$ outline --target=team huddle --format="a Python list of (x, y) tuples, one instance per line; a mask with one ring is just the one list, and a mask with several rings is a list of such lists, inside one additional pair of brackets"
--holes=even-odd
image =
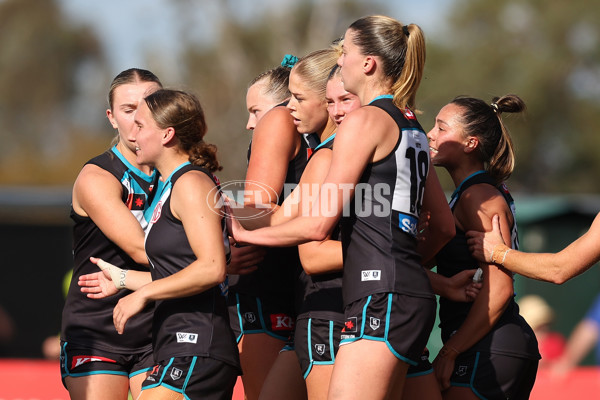
[[(368, 16), (353, 22), (340, 41), (299, 58), (287, 55), (279, 66), (259, 74), (249, 85), (245, 98), (249, 115), (247, 129), (253, 131), (243, 192), (253, 196), (233, 196), (215, 176), (221, 168), (215, 146), (203, 141), (207, 131), (203, 108), (194, 94), (165, 88), (151, 71), (134, 68), (119, 73), (110, 86), (107, 117), (118, 134), (113, 148), (87, 162), (74, 184), (71, 217), (74, 221), (74, 272), (64, 308), (61, 333), (61, 375), (72, 399), (127, 399), (129, 391), (135, 399), (231, 399), (240, 374), (246, 399), (528, 399), (535, 381), (540, 356), (535, 335), (520, 314), (514, 298), (513, 274), (503, 266), (510, 250), (519, 248), (512, 198), (505, 184), (514, 167), (513, 145), (501, 114), (521, 112), (526, 106), (516, 94), (485, 100), (457, 96), (439, 111), (432, 129), (426, 133), (416, 118), (416, 96), (425, 64), (425, 42), (422, 29), (382, 16)], [(505, 245), (488, 259), (474, 258), (467, 231), (491, 231), (494, 214), (495, 230)], [(438, 312), (444, 346), (431, 361), (427, 344)], [(445, 167), (457, 187), (448, 203), (433, 166)]]

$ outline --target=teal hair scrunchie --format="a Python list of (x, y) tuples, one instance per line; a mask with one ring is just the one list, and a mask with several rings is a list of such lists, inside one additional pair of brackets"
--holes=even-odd
[(290, 54), (286, 54), (283, 59), (281, 63), (281, 65), (282, 67), (291, 68), (298, 62), (298, 58), (297, 57)]

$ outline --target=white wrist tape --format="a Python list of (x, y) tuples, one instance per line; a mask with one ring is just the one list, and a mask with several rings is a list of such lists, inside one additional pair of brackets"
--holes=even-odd
[(126, 279), (128, 270), (120, 268), (103, 260), (99, 260), (97, 264), (101, 270), (108, 270), (114, 285), (119, 290), (126, 288)]

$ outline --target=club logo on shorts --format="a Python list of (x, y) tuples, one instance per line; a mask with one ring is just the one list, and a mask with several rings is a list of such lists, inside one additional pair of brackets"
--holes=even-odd
[(176, 335), (178, 344), (179, 343), (190, 343), (197, 344), (198, 334), (192, 333), (177, 332)]
[(256, 321), (256, 317), (254, 313), (252, 312), (245, 312), (244, 315), (244, 319), (249, 323), (253, 323)]
[(370, 317), (370, 326), (372, 330), (377, 330), (380, 326), (380, 319), (378, 318)]
[(381, 280), (381, 270), (365, 270), (361, 271), (361, 281), (377, 281)]
[(73, 369), (87, 363), (92, 362), (105, 362), (116, 363), (116, 361), (108, 358), (96, 356), (75, 356), (72, 360), (71, 369)]
[(277, 331), (286, 330), (292, 329), (293, 325), (293, 320), (289, 315), (285, 314), (270, 314), (271, 323), (271, 327), (273, 331)]
[(170, 376), (172, 380), (177, 380), (182, 377), (183, 373), (184, 372), (180, 369), (174, 367), (171, 369)]
[(467, 374), (468, 366), (459, 366), (456, 372), (456, 375), (459, 376), (465, 376)]
[(317, 354), (322, 356), (324, 353), (326, 348), (325, 344), (315, 344), (314, 346)]

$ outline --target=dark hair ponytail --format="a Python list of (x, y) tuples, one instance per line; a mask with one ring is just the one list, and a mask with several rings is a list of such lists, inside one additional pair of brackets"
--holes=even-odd
[(210, 171), (214, 172), (222, 169), (217, 160), (216, 154), (217, 150), (216, 146), (203, 141), (207, 128), (203, 110), (199, 101), (196, 96), (182, 91), (175, 90), (161, 89), (147, 96), (145, 100), (158, 127), (164, 129), (171, 127), (175, 129), (175, 135), (179, 141), (181, 149), (189, 155), (189, 160), (192, 164), (204, 167)]
[(466, 135), (477, 137), (480, 143), (479, 150), (480, 159), (485, 163), (487, 172), (499, 183), (509, 178), (514, 168), (515, 163), (514, 146), (509, 132), (502, 120), (501, 113), (521, 113), (527, 108), (524, 102), (518, 95), (511, 94), (500, 97), (494, 97), (490, 105), (482, 100), (470, 97), (457, 97), (450, 103), (460, 106), (464, 111), (461, 118)]

